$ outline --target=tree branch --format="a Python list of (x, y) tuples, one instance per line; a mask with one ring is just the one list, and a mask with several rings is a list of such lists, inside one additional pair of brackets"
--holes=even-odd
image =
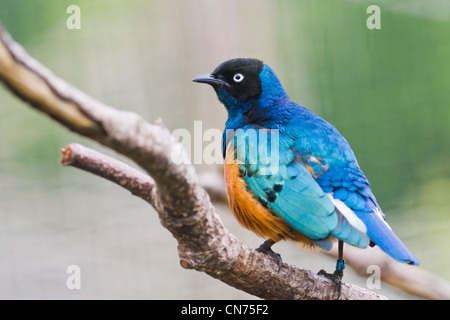
[(137, 196), (146, 201), (153, 206), (155, 206), (156, 194), (155, 181), (149, 176), (129, 166), (122, 162), (76, 143), (72, 143), (65, 148), (61, 149), (62, 156), (60, 161), (62, 165), (75, 167), (99, 176), (117, 184), (130, 191), (133, 195)]
[[(76, 144), (70, 145), (64, 149), (62, 163), (83, 169), (115, 182), (150, 203), (158, 212), (162, 225), (168, 229), (177, 240), (181, 266), (204, 272), (236, 288), (265, 299), (332, 299), (337, 296), (334, 284), (308, 270), (285, 264), (279, 273), (277, 263), (270, 258), (249, 248), (232, 235), (222, 224), (206, 192), (201, 187), (193, 166), (187, 160), (177, 165), (172, 157), (184, 157), (180, 147), (160, 121), (151, 125), (134, 113), (114, 109), (92, 98), (56, 76), (34, 59), (18, 44), (14, 41), (0, 24), (0, 78), (17, 96), (71, 130), (95, 140), (132, 159), (150, 174), (151, 178), (121, 162)], [(383, 299), (384, 297), (350, 284), (343, 284), (341, 299)]]

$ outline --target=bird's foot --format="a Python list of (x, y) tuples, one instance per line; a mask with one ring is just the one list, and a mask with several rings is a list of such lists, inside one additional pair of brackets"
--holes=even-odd
[(336, 268), (333, 274), (328, 273), (323, 269), (318, 272), (318, 275), (320, 275), (325, 277), (329, 279), (335, 284), (337, 291), (338, 295), (336, 300), (339, 300), (341, 294), (342, 286), (343, 271), (345, 268), (345, 261), (343, 258), (343, 246), (344, 244), (342, 240), (339, 240), (338, 245), (338, 258), (336, 264)]
[(281, 255), (275, 252), (271, 249), (272, 245), (275, 244), (275, 241), (268, 239), (255, 250), (258, 252), (264, 253), (273, 259), (278, 263), (278, 272), (280, 272), (282, 265), (283, 262), (282, 261)]
[(317, 274), (321, 276), (323, 276), (330, 280), (335, 284), (337, 291), (338, 294), (336, 300), (339, 300), (341, 294), (342, 288), (343, 269), (341, 270), (336, 269), (333, 273), (328, 273), (323, 269), (321, 269)]

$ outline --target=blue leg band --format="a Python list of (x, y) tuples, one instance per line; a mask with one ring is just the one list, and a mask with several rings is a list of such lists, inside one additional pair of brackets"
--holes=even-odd
[(339, 261), (341, 260), (337, 260), (336, 265), (336, 270), (337, 270), (341, 271), (345, 269), (345, 260)]

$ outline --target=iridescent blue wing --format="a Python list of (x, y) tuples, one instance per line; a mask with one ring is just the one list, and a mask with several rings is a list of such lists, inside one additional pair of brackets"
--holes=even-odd
[(336, 210), (332, 198), (324, 192), (311, 173), (318, 173), (323, 167), (312, 158), (305, 161), (305, 157), (297, 152), (290, 141), (279, 136), (277, 131), (259, 130), (253, 127), (246, 127), (230, 133), (228, 137), (228, 148), (234, 148), (235, 156), (242, 170), (245, 174), (244, 178), (248, 188), (257, 199), (294, 229), (307, 237), (321, 247), (328, 250), (331, 246), (330, 235), (336, 236), (346, 242), (359, 247), (367, 247), (369, 240), (364, 231), (350, 224), (351, 220), (347, 219), (343, 214)]

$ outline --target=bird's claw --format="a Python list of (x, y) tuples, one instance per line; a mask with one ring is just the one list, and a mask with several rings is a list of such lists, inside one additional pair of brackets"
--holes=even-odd
[(267, 240), (256, 249), (254, 249), (258, 252), (266, 254), (278, 263), (278, 272), (280, 272), (282, 265), (283, 262), (280, 254), (277, 253), (272, 250), (271, 247), (275, 242), (274, 242), (271, 240)]
[(337, 289), (338, 294), (336, 300), (339, 300), (341, 294), (342, 288), (342, 284), (343, 270), (336, 270), (332, 273), (328, 273), (323, 269), (321, 269), (317, 274), (331, 280), (335, 285)]

